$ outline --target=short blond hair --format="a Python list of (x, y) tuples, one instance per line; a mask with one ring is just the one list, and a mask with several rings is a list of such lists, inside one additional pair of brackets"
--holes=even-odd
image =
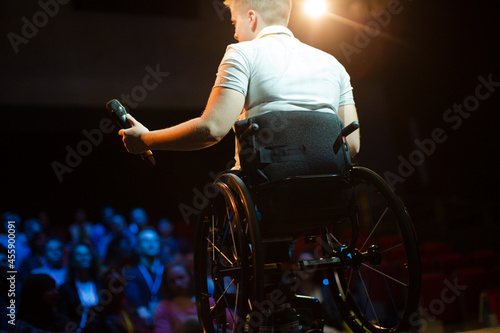
[(252, 9), (258, 12), (266, 23), (269, 25), (282, 25), (287, 26), (289, 20), (292, 3), (292, 0), (225, 0), (224, 3), (228, 8), (237, 7), (241, 10), (247, 11)]

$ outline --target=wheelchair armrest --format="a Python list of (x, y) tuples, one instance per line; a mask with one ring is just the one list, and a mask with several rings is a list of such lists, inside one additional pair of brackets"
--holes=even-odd
[(356, 130), (360, 127), (359, 122), (355, 121), (343, 128), (341, 132), (337, 138), (333, 146), (334, 153), (336, 154), (344, 143), (344, 138), (346, 137)]

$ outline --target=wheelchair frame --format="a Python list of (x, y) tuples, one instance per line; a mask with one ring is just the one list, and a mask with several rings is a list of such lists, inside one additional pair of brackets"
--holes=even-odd
[[(356, 122), (343, 129), (334, 145), (333, 150), (342, 149), (346, 163), (346, 171), (340, 175), (297, 176), (249, 187), (240, 176), (229, 172), (221, 174), (213, 184), (220, 193), (202, 213), (197, 226), (194, 265), (196, 280), (195, 290), (199, 320), (205, 332), (257, 332), (259, 328), (285, 298), (279, 289), (264, 293), (264, 275), (269, 274), (280, 274), (290, 282), (298, 272), (312, 269), (324, 271), (332, 296), (345, 323), (353, 332), (400, 332), (410, 329), (412, 323), (418, 322), (418, 306), (420, 295), (420, 263), (417, 240), (412, 222), (402, 202), (381, 177), (369, 169), (352, 165), (348, 151), (346, 137), (360, 126)], [(296, 239), (303, 236), (317, 237), (318, 243), (315, 260), (284, 262), (263, 262), (262, 242), (271, 242), (281, 239), (261, 234), (261, 216), (251, 195), (282, 184), (311, 182), (322, 181), (342, 182), (352, 193), (347, 212), (293, 235), (283, 233), (283, 238)], [(298, 296), (291, 300), (292, 305), (308, 304), (315, 308), (315, 317), (309, 328), (321, 332), (325, 324), (316, 299)], [(259, 127), (252, 124), (240, 137), (255, 134)], [(387, 289), (381, 296), (382, 289)]]

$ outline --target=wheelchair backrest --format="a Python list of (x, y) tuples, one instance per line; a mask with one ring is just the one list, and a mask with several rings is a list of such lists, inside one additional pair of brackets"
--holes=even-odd
[[(332, 149), (344, 125), (337, 114), (313, 111), (295, 111), (283, 112), (273, 111), (235, 123), (235, 132), (240, 144), (240, 163), (244, 174), (251, 186), (251, 191), (262, 219), (260, 228), (263, 238), (279, 238), (286, 235), (295, 238), (309, 234), (314, 234), (320, 227), (330, 224), (333, 219), (341, 219), (350, 215), (352, 199), (352, 188), (348, 180), (343, 176), (346, 164), (345, 151), (341, 148), (336, 154)], [(258, 124), (258, 130), (248, 130), (252, 124)]]
[[(239, 157), (242, 170), (250, 176), (262, 174), (270, 181), (301, 175), (336, 174), (343, 173), (345, 165), (345, 158), (343, 149), (335, 153), (332, 148), (343, 127), (343, 123), (336, 114), (316, 111), (272, 111), (240, 121), (235, 124), (235, 131), (240, 147)], [(251, 124), (257, 124), (259, 129), (255, 132), (242, 138)]]

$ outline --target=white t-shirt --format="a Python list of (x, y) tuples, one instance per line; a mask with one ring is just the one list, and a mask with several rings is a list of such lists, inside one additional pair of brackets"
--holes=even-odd
[[(311, 110), (337, 113), (339, 106), (354, 104), (350, 78), (345, 69), (333, 56), (303, 43), (296, 39), (288, 28), (281, 26), (270, 26), (263, 29), (254, 40), (229, 45), (219, 67), (214, 87), (223, 87), (233, 89), (240, 92), (246, 97), (244, 108), (238, 120), (241, 120), (270, 111), (298, 111)], [(238, 147), (236, 147), (236, 168), (239, 168)]]

